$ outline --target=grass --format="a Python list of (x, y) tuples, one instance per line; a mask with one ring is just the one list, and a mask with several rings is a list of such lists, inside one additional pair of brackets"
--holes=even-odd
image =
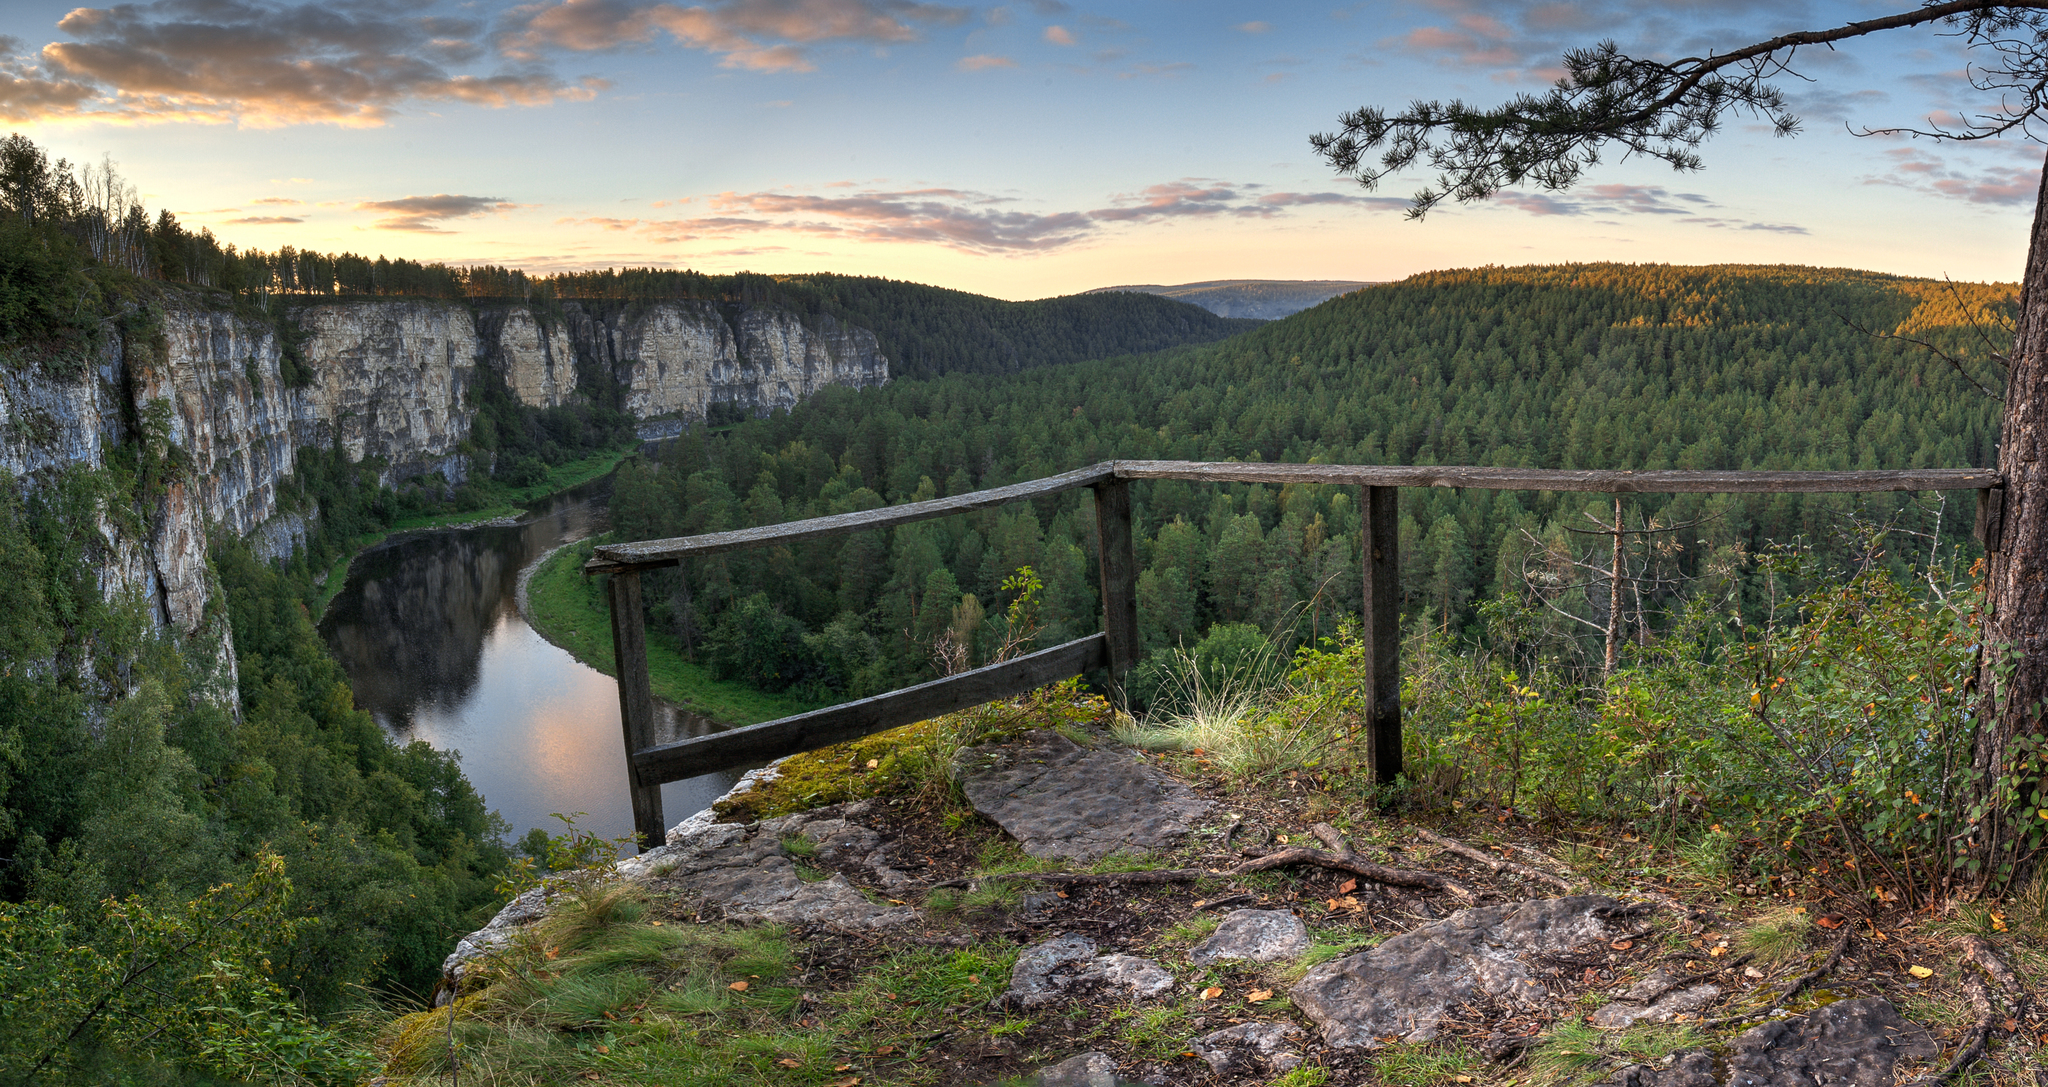
[[(528, 583), (528, 620), (537, 632), (581, 662), (608, 675), (616, 676), (608, 606), (596, 579), (584, 579), (579, 568), (591, 556), (591, 540), (561, 548), (541, 564)], [(714, 679), (706, 668), (684, 658), (673, 638), (662, 630), (648, 630), (648, 661), (653, 694), (662, 699), (724, 724), (752, 724), (818, 708), (816, 703), (786, 695), (758, 691), (743, 684)]]
[(625, 459), (639, 450), (638, 442), (550, 468), (547, 477), (537, 484), (519, 488), (502, 488), (493, 496), (502, 498), (502, 502), (480, 509), (417, 516), (400, 519), (385, 531), (355, 538), (330, 567), (310, 611), (317, 619), (345, 586), (347, 570), (357, 556), (397, 534), (477, 524), (523, 513), (528, 504), (609, 474)]
[(1399, 1087), (1426, 1087), (1450, 1081), (1461, 1074), (1483, 1067), (1483, 1059), (1458, 1043), (1397, 1045), (1386, 1047), (1375, 1056), (1373, 1070), (1377, 1081)]
[(1740, 931), (1733, 942), (1736, 949), (1753, 955), (1760, 966), (1775, 966), (1796, 960), (1806, 953), (1808, 936), (1813, 927), (1810, 915), (1802, 909), (1785, 908), (1766, 913)]

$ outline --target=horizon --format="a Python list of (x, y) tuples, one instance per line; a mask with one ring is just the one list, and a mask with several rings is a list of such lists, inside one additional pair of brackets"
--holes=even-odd
[(1254, 17), (1217, 3), (944, 5), (862, 0), (729, 0), (699, 8), (649, 0), (545, 0), (539, 3), (359, 0), (327, 5), (159, 0), (104, 9), (29, 2), (0, 13), (0, 121), (78, 166), (110, 156), (149, 206), (245, 249), (301, 248), (545, 273), (627, 267), (879, 276), (1022, 300), (1120, 286), (1255, 280), (1394, 282), (1425, 271), (1576, 263), (1801, 265), (1988, 282), (2019, 278), (2042, 152), (2020, 139), (1963, 145), (1851, 134), (1852, 128), (1939, 123), (1985, 109), (1957, 72), (1971, 58), (1938, 31), (1896, 31), (1799, 58), (1813, 82), (1782, 80), (1807, 130), (1786, 140), (1742, 119), (1704, 146), (1705, 170), (1681, 175), (1658, 163), (1612, 161), (1561, 193), (1524, 187), (1403, 221), (1414, 173), (1369, 193), (1316, 163), (1306, 139), (1358, 105), (1396, 106), (1411, 97), (1461, 97), (1483, 106), (1546, 86), (1561, 50), (1610, 34), (1626, 48), (1725, 49), (1783, 31), (1869, 17), (1871, 4), (1714, 0), (1675, 7), (1644, 0), (1267, 6)]

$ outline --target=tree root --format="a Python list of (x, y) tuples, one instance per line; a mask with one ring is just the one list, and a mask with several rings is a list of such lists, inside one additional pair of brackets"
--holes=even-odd
[(1960, 986), (1979, 1017), (1943, 1070), (1913, 1080), (1909, 1087), (1935, 1087), (1958, 1077), (1973, 1064), (1984, 1057), (1990, 1036), (2003, 1016), (1992, 996), (1991, 984), (1995, 982), (2004, 994), (2013, 1019), (2023, 1014), (2028, 998), (2026, 991), (1989, 942), (1979, 936), (1963, 936), (1957, 943), (1964, 957)]
[(931, 885), (932, 889), (969, 886), (1003, 881), (1034, 881), (1070, 885), (1150, 884), (1189, 882), (1207, 878), (1216, 878), (1230, 874), (1194, 869), (1154, 869), (1119, 872), (1091, 873), (1058, 873), (1036, 872), (1000, 873), (945, 880)]
[(1418, 828), (1416, 833), (1419, 837), (1453, 853), (1487, 866), (1494, 874), (1504, 870), (1528, 879), (1553, 885), (1572, 895), (1584, 893), (1585, 887), (1555, 874), (1491, 855), (1465, 843), (1435, 833), (1425, 828)]
[(1457, 880), (1430, 872), (1391, 868), (1367, 860), (1353, 853), (1341, 834), (1326, 824), (1317, 823), (1310, 832), (1332, 849), (1328, 851), (1299, 847), (1288, 848), (1239, 865), (1232, 873), (1238, 875), (1275, 868), (1306, 864), (1347, 872), (1381, 884), (1415, 888), (1451, 894), (1467, 901), (1476, 901), (1477, 896), (1470, 887)]
[(1755, 1011), (1704, 1021), (1702, 1027), (1719, 1027), (1757, 1018), (1782, 1005), (1805, 988), (1824, 977), (1837, 966), (1853, 934), (1853, 927), (1845, 924), (1823, 961), (1813, 969), (1790, 980)]

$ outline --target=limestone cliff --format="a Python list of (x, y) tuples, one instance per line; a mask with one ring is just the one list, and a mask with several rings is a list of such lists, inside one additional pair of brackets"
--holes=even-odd
[(0, 468), (31, 489), (69, 468), (103, 469), (115, 447), (151, 438), (182, 465), (151, 509), (101, 518), (98, 556), (105, 593), (133, 592), (150, 602), (161, 625), (189, 634), (199, 629), (211, 595), (206, 566), (206, 536), (216, 526), (251, 539), (266, 556), (286, 555), (306, 537), (306, 514), (279, 502), (301, 447), (340, 447), (353, 459), (378, 458), (386, 484), (431, 473), (459, 483), (469, 471), (473, 387), (480, 367), (495, 370), (521, 402), (540, 407), (563, 405), (579, 389), (579, 373), (609, 375), (623, 391), (623, 407), (635, 416), (696, 421), (716, 402), (757, 410), (793, 404), (826, 384), (871, 385), (887, 381), (887, 366), (869, 330), (781, 310), (686, 302), (603, 307), (569, 303), (546, 315), (522, 306), (397, 299), (311, 304), (293, 312), (301, 382), (287, 386), (283, 344), (273, 323), (172, 296), (153, 317), (109, 324), (91, 358), (56, 367), (19, 356), (0, 356)]

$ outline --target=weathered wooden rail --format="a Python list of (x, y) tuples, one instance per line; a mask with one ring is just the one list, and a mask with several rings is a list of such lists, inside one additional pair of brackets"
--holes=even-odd
[[(1106, 462), (1042, 479), (929, 501), (705, 535), (599, 546), (584, 573), (606, 573), (634, 821), (645, 843), (658, 846), (665, 833), (659, 785), (714, 771), (747, 766), (857, 738), (1005, 697), (1102, 667), (1119, 687), (1139, 656), (1129, 480), (1148, 479), (1280, 484), (1299, 483), (1354, 485), (1362, 488), (1364, 628), (1369, 663), (1367, 756), (1378, 780), (1390, 784), (1401, 772), (1401, 709), (1399, 699), (1398, 488), (1406, 487), (1621, 493), (1806, 493), (1947, 490), (1977, 490), (1979, 538), (1995, 541), (2003, 506), (2003, 482), (1990, 468), (1831, 472), (1623, 471), (1126, 460)], [(855, 532), (958, 514), (1082, 487), (1094, 489), (1104, 613), (1102, 632), (1033, 654), (857, 701), (701, 737), (652, 745), (653, 715), (639, 574), (679, 564), (686, 558)]]

